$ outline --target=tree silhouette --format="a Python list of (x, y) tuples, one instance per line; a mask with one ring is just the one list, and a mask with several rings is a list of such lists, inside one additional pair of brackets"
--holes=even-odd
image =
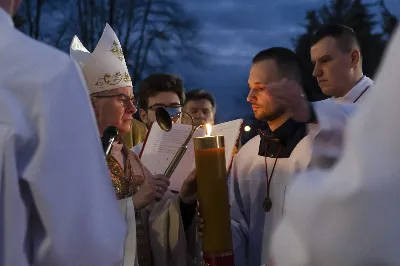
[(15, 18), (16, 25), (20, 30), (34, 38), (38, 39), (68, 52), (70, 43), (74, 35), (78, 36), (89, 51), (93, 51), (103, 31), (106, 22), (110, 24), (118, 35), (134, 85), (141, 80), (143, 76), (152, 71), (166, 71), (171, 63), (181, 60), (199, 67), (206, 55), (199, 45), (198, 38), (199, 26), (198, 21), (184, 10), (182, 4), (173, 0), (72, 0), (68, 1), (60, 0), (25, 0)]
[(384, 40), (388, 41), (390, 38), (398, 23), (398, 18), (391, 13), (385, 4), (383, 0), (382, 0), (379, 2), (379, 6), (381, 10), (382, 23), (383, 35)]

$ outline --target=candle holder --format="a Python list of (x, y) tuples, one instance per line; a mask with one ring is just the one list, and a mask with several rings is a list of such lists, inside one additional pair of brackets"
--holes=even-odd
[(213, 266), (234, 266), (231, 225), (230, 218), (230, 210), (228, 194), (227, 173), (225, 159), (225, 153), (224, 136), (218, 135), (216, 136), (209, 136), (193, 138), (194, 144), (196, 172), (197, 186), (197, 192), (201, 216), (204, 221), (202, 244), (204, 265)]

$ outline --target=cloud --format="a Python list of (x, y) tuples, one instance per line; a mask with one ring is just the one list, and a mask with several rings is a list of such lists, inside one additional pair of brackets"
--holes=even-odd
[(200, 46), (211, 56), (203, 69), (195, 69), (183, 64), (175, 66), (175, 70), (183, 76), (187, 88), (193, 88), (200, 87), (209, 91), (215, 95), (218, 106), (218, 119), (223, 122), (241, 114), (245, 115), (251, 111), (246, 101), (247, 91), (247, 80), (252, 58), (258, 52), (271, 46), (284, 46), (292, 49), (291, 39), (305, 31), (299, 22), (304, 20), (305, 11), (317, 5), (321, 5), (323, 1), (313, 0), (281, 0), (277, 1), (257, 0), (215, 0), (185, 0), (184, 4), (187, 11), (197, 17), (202, 22), (202, 28), (200, 36)]
[(201, 1), (193, 0), (186, 0), (185, 5), (186, 9), (200, 20), (203, 26), (201, 33), (202, 47), (207, 53), (211, 55), (211, 60), (220, 64), (231, 65), (240, 65), (249, 60), (259, 51), (273, 46), (284, 46), (292, 49), (292, 38), (304, 32), (304, 28), (297, 22), (303, 20), (305, 11), (323, 3), (322, 1), (314, 0), (299, 0), (295, 1), (283, 0), (277, 1), (255, 0), (251, 1), (241, 0), (221, 0), (217, 1), (205, 0)]

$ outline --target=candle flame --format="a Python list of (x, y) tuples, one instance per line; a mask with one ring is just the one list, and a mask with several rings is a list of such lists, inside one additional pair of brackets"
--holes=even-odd
[(207, 123), (205, 126), (206, 128), (206, 136), (210, 136), (211, 134), (211, 129), (212, 129), (211, 125)]

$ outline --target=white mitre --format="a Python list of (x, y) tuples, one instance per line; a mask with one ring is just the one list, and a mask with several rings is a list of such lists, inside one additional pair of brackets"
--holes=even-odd
[(96, 93), (122, 87), (132, 86), (132, 82), (128, 70), (120, 43), (115, 33), (107, 23), (104, 31), (94, 51), (91, 53), (84, 47), (77, 36), (74, 36), (70, 48), (70, 54), (72, 58), (78, 62), (81, 67), (87, 83), (90, 94)]

